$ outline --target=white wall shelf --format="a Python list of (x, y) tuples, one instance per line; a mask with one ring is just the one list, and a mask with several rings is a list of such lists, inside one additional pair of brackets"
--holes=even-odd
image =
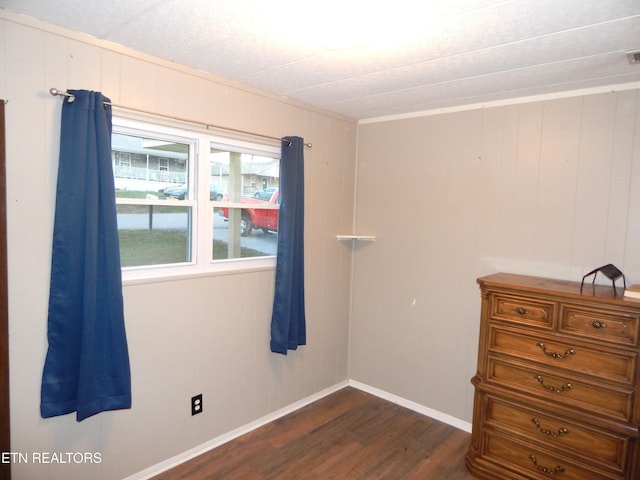
[(372, 235), (337, 235), (336, 237), (338, 241), (354, 240), (367, 241), (372, 242), (376, 240), (376, 236)]

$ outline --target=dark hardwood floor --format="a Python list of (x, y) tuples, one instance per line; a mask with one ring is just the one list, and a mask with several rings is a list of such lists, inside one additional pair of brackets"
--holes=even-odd
[(283, 479), (326, 479), (453, 480), (474, 480), (463, 462), (470, 436), (465, 432), (390, 402), (353, 388), (347, 387), (299, 410), (266, 425), (157, 476), (152, 480)]

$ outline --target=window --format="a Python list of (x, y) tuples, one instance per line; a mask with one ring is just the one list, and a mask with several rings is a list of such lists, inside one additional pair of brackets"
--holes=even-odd
[(114, 172), (121, 260), (124, 278), (139, 276), (154, 276), (275, 265), (277, 241), (279, 198), (279, 147), (250, 143), (193, 131), (187, 131), (113, 118), (112, 161)]

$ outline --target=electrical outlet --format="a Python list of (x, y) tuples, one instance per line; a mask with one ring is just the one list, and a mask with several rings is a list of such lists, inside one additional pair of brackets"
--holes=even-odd
[(194, 415), (201, 413), (203, 410), (203, 397), (202, 393), (192, 397), (191, 400), (191, 414)]

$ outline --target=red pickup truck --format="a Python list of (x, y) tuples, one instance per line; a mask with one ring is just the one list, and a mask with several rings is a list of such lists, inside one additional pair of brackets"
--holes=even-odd
[[(249, 236), (254, 228), (262, 229), (266, 234), (270, 231), (278, 232), (278, 209), (270, 208), (260, 208), (260, 205), (279, 205), (279, 190), (276, 190), (268, 201), (263, 200), (253, 197), (242, 197), (240, 202), (252, 205), (241, 209), (241, 217), (240, 228), (241, 236)], [(229, 210), (226, 206), (221, 209), (221, 213), (227, 220), (229, 217)]]

